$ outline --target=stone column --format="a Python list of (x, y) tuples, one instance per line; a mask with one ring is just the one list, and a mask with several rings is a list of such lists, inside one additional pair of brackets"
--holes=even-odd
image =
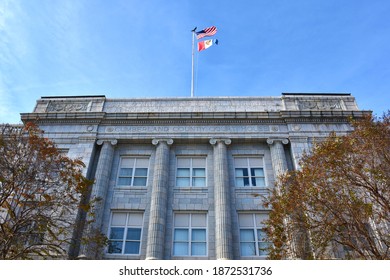
[(284, 150), (283, 144), (285, 145), (289, 143), (288, 139), (284, 138), (270, 138), (266, 140), (270, 147), (271, 156), (272, 164), (275, 176), (275, 180), (281, 175), (285, 173), (288, 170), (286, 156)]
[(163, 258), (163, 253), (165, 242), (166, 214), (167, 210), (168, 188), (169, 164), (169, 146), (173, 143), (173, 139), (153, 139), (151, 144), (156, 145), (156, 151), (154, 169), (154, 173), (152, 189), (150, 213), (148, 233), (146, 259), (149, 260), (158, 260)]
[(231, 139), (211, 139), (210, 142), (214, 147), (214, 194), (215, 216), (215, 233), (216, 255), (216, 259), (223, 259), (227, 260), (232, 259), (232, 243), (231, 220), (230, 190), (228, 169), (227, 146), (231, 143)]
[[(114, 147), (117, 143), (117, 140), (98, 140), (96, 145), (102, 145), (96, 169), (95, 178), (95, 183), (92, 188), (90, 199), (90, 201), (95, 201), (92, 210), (94, 214), (93, 221), (88, 227), (87, 234), (92, 236), (97, 233), (100, 232), (102, 224), (103, 219), (104, 209), (111, 171), (114, 153)], [(91, 259), (95, 259), (99, 258), (100, 250), (96, 248), (93, 242), (85, 246), (87, 247), (85, 253), (87, 257)]]
[(291, 150), (292, 158), (295, 170), (301, 169), (300, 168), (300, 162), (299, 162), (301, 158), (304, 153), (308, 153), (310, 148), (309, 147), (308, 138), (306, 137), (301, 137), (293, 136), (295, 137), (290, 136)]

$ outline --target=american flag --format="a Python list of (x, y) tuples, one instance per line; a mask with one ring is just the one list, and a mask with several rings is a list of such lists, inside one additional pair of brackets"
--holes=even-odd
[(207, 37), (215, 35), (217, 31), (217, 28), (214, 26), (210, 27), (209, 27), (197, 32), (196, 31), (197, 39), (200, 39), (204, 37)]

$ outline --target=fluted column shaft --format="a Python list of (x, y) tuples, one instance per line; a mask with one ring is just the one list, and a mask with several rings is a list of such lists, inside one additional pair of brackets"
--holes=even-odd
[[(96, 234), (100, 232), (103, 220), (104, 209), (106, 198), (110, 177), (114, 153), (114, 147), (117, 143), (117, 140), (98, 140), (96, 145), (102, 145), (96, 169), (95, 183), (92, 188), (90, 197), (90, 201), (93, 202), (92, 206), (93, 218), (92, 222), (88, 225), (87, 232), (87, 238), (89, 239)], [(83, 250), (87, 258), (94, 259), (100, 258), (100, 252), (92, 240)]]
[(149, 223), (147, 245), (146, 259), (153, 260), (163, 259), (163, 251), (165, 243), (166, 214), (167, 210), (168, 188), (169, 162), (169, 146), (173, 143), (173, 139), (155, 139), (151, 142), (157, 146), (156, 150), (153, 181), (151, 199), (151, 203)]
[(269, 138), (271, 139), (267, 139), (267, 143), (269, 144), (270, 148), (272, 163), (273, 168), (275, 177), (275, 180), (280, 176), (284, 174), (288, 169), (286, 157), (284, 150), (283, 144), (288, 144), (288, 139), (282, 138), (284, 139), (273, 139)]
[(228, 168), (227, 159), (228, 161), (227, 152), (227, 146), (231, 143), (231, 139), (211, 139), (210, 142), (214, 147), (214, 194), (215, 216), (215, 222), (216, 226), (215, 231), (216, 255), (216, 259), (232, 259), (232, 248), (231, 219), (230, 190)]

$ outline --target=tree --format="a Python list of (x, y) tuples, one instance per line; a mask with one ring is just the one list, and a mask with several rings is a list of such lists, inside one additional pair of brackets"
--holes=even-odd
[[(0, 259), (59, 258), (64, 258), (71, 239), (76, 214), (80, 199), (84, 195), (88, 194), (92, 182), (88, 180), (82, 175), (83, 164), (79, 159), (73, 160), (62, 154), (56, 147), (54, 143), (43, 137), (41, 132), (36, 125), (30, 123), (23, 127), (14, 127), (7, 125), (1, 126), (0, 135)], [(88, 203), (80, 206), (88, 208)]]
[(359, 120), (352, 120), (353, 133), (343, 136), (338, 136), (333, 133), (324, 141), (316, 144), (310, 154), (306, 154), (302, 157), (299, 170), (288, 172), (279, 179), (276, 187), (264, 205), (272, 209), (266, 225), (269, 238), (274, 244), (270, 251), (270, 259), (282, 259), (291, 256), (304, 259), (321, 259), (336, 258), (359, 259), (390, 259), (390, 110), (380, 120), (369, 115)]

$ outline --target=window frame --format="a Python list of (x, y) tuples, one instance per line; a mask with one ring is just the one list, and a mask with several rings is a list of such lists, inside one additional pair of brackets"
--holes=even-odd
[[(141, 256), (142, 240), (144, 220), (145, 218), (144, 212), (138, 211), (112, 211), (111, 213), (107, 236), (108, 243), (106, 249), (106, 254), (110, 255), (129, 256)], [(114, 214), (126, 214), (126, 221), (124, 226), (113, 226), (112, 223)], [(126, 246), (126, 242), (139, 242), (139, 248), (138, 253), (134, 254), (125, 253)], [(142, 215), (142, 219), (141, 223), (138, 227), (129, 225), (129, 216), (132, 214), (140, 214)], [(123, 236), (121, 240), (117, 239), (111, 239), (110, 237), (112, 229), (113, 228), (124, 228)], [(122, 242), (121, 253), (111, 253), (109, 252), (110, 248), (110, 241), (117, 242)], [(128, 228), (129, 229), (140, 229), (140, 236), (139, 240), (133, 239), (127, 239)]]
[[(150, 157), (148, 156), (131, 156), (123, 155), (125, 156), (121, 156), (117, 173), (116, 182), (115, 186), (121, 188), (146, 188), (148, 184), (149, 179), (150, 163)], [(121, 175), (121, 170), (125, 167), (121, 167), (124, 159), (134, 159), (134, 162), (132, 168), (131, 166), (132, 172), (131, 176), (129, 175)], [(146, 159), (148, 160), (148, 164), (146, 168), (146, 175), (144, 176), (136, 176), (137, 162), (140, 159)], [(135, 178), (146, 178), (145, 185), (141, 185), (141, 186), (134, 185), (134, 182)], [(130, 184), (120, 184), (120, 178), (130, 178)]]
[[(268, 250), (264, 250), (264, 253), (260, 254), (260, 246), (261, 244), (264, 249), (264, 245), (268, 247), (268, 246), (272, 246), (272, 243), (267, 241), (261, 240), (259, 238), (259, 231), (263, 231), (265, 235), (264, 230), (265, 226), (261, 224), (256, 224), (257, 218), (256, 220), (256, 215), (267, 215), (268, 217), (268, 213), (247, 213), (243, 212), (245, 213), (238, 213), (238, 228), (239, 244), (240, 256), (245, 258), (256, 257), (265, 258), (269, 256)], [(243, 243), (250, 243), (254, 244), (255, 250), (255, 254), (251, 255), (243, 255), (243, 251), (241, 247)], [(242, 226), (240, 223), (240, 215), (251, 215), (252, 217), (252, 226)], [(253, 236), (254, 236), (254, 240), (248, 241), (242, 241), (241, 236), (241, 231), (244, 230), (252, 230)]]
[[(235, 156), (233, 157), (234, 169), (234, 183), (236, 188), (267, 188), (267, 179), (264, 162), (264, 157), (262, 156), (247, 156), (243, 155), (245, 156)], [(248, 186), (242, 185), (244, 186), (240, 186), (236, 183), (238, 178), (248, 178), (249, 184)], [(257, 178), (263, 178), (264, 184), (265, 185), (259, 186), (254, 186), (253, 184), (253, 180)], [(246, 169), (248, 176), (237, 176), (236, 174), (236, 170), (238, 169)], [(263, 173), (263, 176), (259, 176), (253, 175), (251, 173), (251, 169), (256, 169), (261, 169)], [(250, 163), (250, 159), (259, 159), (262, 163), (258, 166), (251, 166)], [(246, 159), (246, 166), (237, 166), (236, 163), (236, 159)]]
[[(176, 159), (175, 180), (175, 187), (178, 188), (207, 188), (207, 157), (205, 156), (177, 156)], [(193, 163), (194, 159), (204, 159), (205, 163), (203, 169), (204, 167), (204, 176), (195, 176), (194, 174), (194, 170)], [(188, 186), (179, 186), (178, 183), (178, 178), (189, 178), (190, 185)], [(179, 159), (189, 159), (190, 161), (190, 166), (188, 167), (179, 167)], [(189, 169), (189, 177), (187, 176), (178, 176), (179, 171), (178, 173), (179, 168), (185, 169)], [(194, 183), (194, 179), (196, 179), (197, 178), (204, 178), (204, 186), (196, 186)], [(200, 169), (202, 167), (195, 167), (195, 169), (198, 168)]]
[[(172, 240), (172, 257), (186, 257), (190, 258), (197, 257), (203, 258), (204, 257), (208, 257), (208, 245), (208, 217), (207, 213), (197, 212), (175, 212), (173, 217)], [(175, 226), (176, 215), (185, 214), (189, 215), (188, 227), (182, 226)], [(192, 216), (198, 214), (205, 215), (205, 226), (203, 227), (192, 226)], [(175, 229), (183, 229), (188, 230), (188, 240), (183, 242), (182, 240), (176, 241), (175, 238)], [(192, 246), (195, 243), (205, 243), (205, 255), (193, 255)], [(183, 243), (187, 244), (187, 249), (188, 255), (179, 254), (175, 254), (175, 243)], [(205, 231), (205, 240), (203, 241), (192, 240), (193, 230), (198, 230), (196, 229), (201, 229)]]

